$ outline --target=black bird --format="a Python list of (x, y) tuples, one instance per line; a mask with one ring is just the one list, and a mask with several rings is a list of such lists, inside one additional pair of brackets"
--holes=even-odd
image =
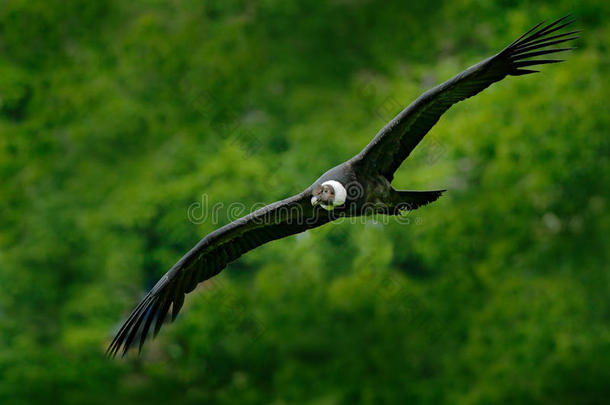
[(231, 262), (247, 252), (268, 242), (321, 226), (340, 217), (358, 216), (376, 213), (396, 215), (405, 210), (413, 210), (436, 200), (446, 190), (424, 191), (395, 190), (391, 185), (394, 173), (445, 111), (455, 103), (475, 95), (506, 76), (517, 76), (535, 73), (531, 66), (562, 62), (554, 59), (530, 59), (534, 57), (571, 50), (575, 48), (547, 48), (551, 46), (576, 39), (576, 31), (556, 33), (575, 21), (566, 16), (545, 26), (541, 23), (535, 26), (500, 52), (465, 70), (449, 80), (424, 93), (389, 122), (359, 154), (326, 172), (309, 187), (297, 195), (271, 204), (233, 222), (207, 235), (166, 273), (135, 308), (119, 330), (107, 350), (108, 356), (114, 356), (121, 350), (123, 356), (134, 342), (138, 340), (140, 351), (153, 323), (155, 336), (171, 308), (173, 321), (183, 305), (185, 294), (191, 292), (197, 284), (216, 275)]

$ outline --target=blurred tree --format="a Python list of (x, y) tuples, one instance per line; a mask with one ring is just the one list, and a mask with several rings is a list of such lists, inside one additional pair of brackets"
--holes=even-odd
[[(603, 404), (610, 393), (609, 195), (610, 185), (607, 97), (609, 93), (607, 1), (511, 2), (452, 1), (405, 3), (401, 1), (115, 1), (12, 1), (0, 2), (0, 196), (0, 403), (187, 403), (440, 403), (477, 404), (502, 403)], [(183, 316), (138, 357), (109, 362), (102, 354), (115, 326), (146, 289), (201, 237), (229, 220), (226, 210), (231, 202), (262, 203), (285, 197), (308, 185), (318, 174), (361, 149), (388, 119), (427, 88), (500, 49), (531, 25), (572, 11), (585, 31), (569, 61), (533, 77), (510, 78), (448, 112), (396, 177), (397, 188), (447, 187), (450, 191), (438, 203), (410, 214), (409, 224), (384, 223), (337, 224), (270, 244), (245, 256), (187, 300)], [(189, 222), (186, 211), (205, 194), (209, 205), (221, 207), (218, 221)]]

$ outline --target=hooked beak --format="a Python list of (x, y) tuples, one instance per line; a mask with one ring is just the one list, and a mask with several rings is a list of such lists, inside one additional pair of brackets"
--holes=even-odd
[(319, 204), (320, 200), (321, 200), (319, 196), (314, 196), (311, 198), (311, 202), (312, 206), (317, 206), (315, 205)]

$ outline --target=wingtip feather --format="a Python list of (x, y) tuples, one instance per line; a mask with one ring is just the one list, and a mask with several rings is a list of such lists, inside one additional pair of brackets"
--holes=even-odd
[(516, 76), (534, 73), (538, 73), (538, 70), (522, 69), (525, 67), (563, 62), (563, 59), (529, 59), (537, 56), (548, 55), (575, 49), (575, 47), (570, 47), (550, 49), (543, 49), (554, 45), (574, 40), (579, 37), (575, 35), (582, 30), (577, 30), (561, 33), (555, 33), (575, 22), (570, 13), (534, 31), (530, 30), (523, 36), (502, 52), (504, 56), (509, 58), (510, 64), (508, 74)]
[[(569, 14), (543, 27), (537, 31), (531, 34), (532, 28), (516, 41), (509, 46), (512, 48), (517, 48), (531, 42), (536, 39), (561, 29), (575, 22), (575, 19), (570, 20), (563, 23), (564, 24), (556, 25), (572, 16)], [(542, 24), (538, 24), (536, 28), (540, 26)]]
[(516, 69), (510, 72), (512, 73), (509, 73), (513, 76), (518, 76), (535, 73), (539, 73), (541, 71), (536, 70), (520, 69)]

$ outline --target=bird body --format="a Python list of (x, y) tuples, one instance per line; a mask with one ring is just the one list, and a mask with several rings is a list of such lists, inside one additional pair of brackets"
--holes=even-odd
[(338, 206), (332, 205), (331, 207), (337, 217), (342, 216), (353, 217), (367, 214), (378, 213), (393, 215), (400, 214), (396, 209), (401, 203), (401, 194), (393, 188), (389, 180), (383, 176), (366, 170), (366, 165), (361, 165), (357, 159), (351, 159), (325, 172), (310, 188), (313, 195), (324, 184), (330, 182), (340, 183), (346, 191), (347, 200)]
[(138, 341), (141, 350), (151, 328), (156, 335), (171, 310), (173, 321), (183, 305), (185, 294), (193, 290), (197, 284), (214, 276), (230, 263), (245, 253), (268, 242), (324, 225), (338, 218), (376, 214), (397, 215), (406, 210), (413, 210), (436, 200), (446, 190), (416, 191), (394, 189), (391, 184), (395, 172), (444, 112), (457, 102), (473, 96), (507, 76), (519, 76), (538, 72), (525, 67), (560, 62), (552, 59), (530, 59), (534, 57), (570, 50), (574, 48), (545, 48), (575, 39), (575, 31), (557, 34), (556, 32), (572, 23), (566, 16), (541, 28), (542, 23), (535, 26), (500, 52), (463, 71), (447, 81), (425, 92), (383, 127), (366, 147), (354, 157), (324, 173), (310, 186), (298, 194), (259, 209), (208, 234), (173, 266), (146, 295), (131, 313), (116, 334), (107, 351), (111, 357), (122, 351), (123, 356), (134, 342)]

